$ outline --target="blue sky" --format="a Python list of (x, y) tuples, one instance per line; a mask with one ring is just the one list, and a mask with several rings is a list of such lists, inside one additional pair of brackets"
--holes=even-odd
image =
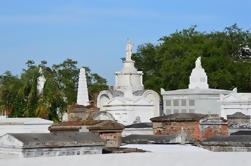
[(250, 12), (251, 0), (163, 0), (128, 0), (124, 1), (120, 0), (68, 0), (0, 0), (0, 74), (8, 70), (15, 74), (19, 74), (25, 66), (25, 62), (29, 59), (32, 59), (39, 63), (42, 60), (47, 60), (49, 65), (59, 63), (67, 58), (71, 58), (78, 61), (79, 66), (89, 66), (93, 72), (97, 72), (108, 80), (109, 84), (113, 84), (114, 80), (114, 72), (120, 70), (122, 65), (120, 58), (124, 56), (125, 52), (125, 45), (128, 38), (133, 41), (136, 50), (138, 45), (149, 42), (156, 43), (160, 37), (193, 25), (197, 25), (199, 30), (204, 31), (209, 31), (222, 30), (227, 26), (237, 23), (242, 28), (251, 30), (251, 18)]

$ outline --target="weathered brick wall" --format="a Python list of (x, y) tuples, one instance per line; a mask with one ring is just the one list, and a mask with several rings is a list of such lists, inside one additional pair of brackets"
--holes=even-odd
[(93, 109), (91, 108), (87, 108), (83, 106), (75, 105), (69, 105), (67, 108), (67, 110), (69, 121), (85, 120), (87, 119), (91, 112), (93, 112)]
[(70, 121), (75, 121), (82, 120), (86, 120), (90, 114), (91, 113), (87, 111), (83, 111), (81, 112), (72, 112), (68, 113), (69, 122)]
[(210, 137), (217, 136), (225, 136), (229, 135), (228, 129), (228, 125), (226, 124), (222, 124), (204, 125), (200, 125), (200, 123), (198, 122), (154, 122), (153, 124), (154, 134), (157, 135), (169, 135), (180, 134), (183, 127), (183, 130), (187, 135), (190, 138), (196, 140), (204, 140)]
[(183, 127), (183, 131), (187, 134), (187, 136), (193, 139), (198, 140), (200, 139), (200, 133), (199, 122), (165, 122), (161, 123), (157, 122), (158, 123), (154, 122), (153, 124), (154, 132), (155, 135), (169, 135), (180, 134)]
[(229, 134), (228, 129), (228, 125), (226, 124), (219, 124), (221, 125), (217, 124), (219, 125), (215, 124), (217, 125), (201, 125), (201, 132), (200, 130), (201, 136), (201, 140), (204, 140), (214, 136), (227, 136), (229, 135), (228, 132)]
[(106, 141), (106, 145), (104, 146), (109, 147), (119, 147), (121, 144), (122, 139), (121, 137), (121, 133), (117, 132), (113, 132), (115, 133), (100, 133), (100, 138)]

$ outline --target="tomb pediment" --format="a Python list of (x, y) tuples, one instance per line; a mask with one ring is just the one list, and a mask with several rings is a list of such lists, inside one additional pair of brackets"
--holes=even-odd
[(16, 147), (20, 148), (23, 147), (23, 143), (19, 140), (12, 136), (8, 134), (6, 134), (0, 137), (0, 147), (7, 147), (11, 148), (11, 147), (15, 148), (13, 147), (18, 148)]
[(114, 98), (110, 100), (106, 105), (123, 105), (130, 102), (127, 101), (122, 99), (116, 98)]

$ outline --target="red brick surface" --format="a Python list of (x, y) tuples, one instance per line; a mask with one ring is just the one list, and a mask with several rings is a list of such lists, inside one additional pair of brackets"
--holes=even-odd
[(180, 134), (183, 127), (183, 130), (187, 135), (190, 138), (198, 141), (201, 140), (207, 139), (207, 138), (215, 136), (224, 136), (228, 135), (228, 126), (227, 124), (223, 124), (217, 125), (218, 124), (212, 125), (200, 125), (199, 121), (196, 121), (192, 122), (155, 122), (153, 123), (154, 133), (156, 135), (169, 135)]
[(153, 124), (154, 130), (155, 135), (169, 135), (180, 134), (183, 127), (183, 131), (191, 138), (196, 139), (194, 140), (199, 140), (200, 136), (199, 122), (163, 122), (162, 125), (157, 126)]
[(104, 140), (105, 142), (106, 140), (106, 147), (119, 147), (121, 145), (122, 139), (121, 133), (117, 132), (113, 133), (99, 133), (100, 138)]
[(204, 140), (214, 136), (227, 136), (228, 134), (228, 126), (227, 124), (225, 125), (214, 125), (202, 126), (201, 129), (201, 140)]

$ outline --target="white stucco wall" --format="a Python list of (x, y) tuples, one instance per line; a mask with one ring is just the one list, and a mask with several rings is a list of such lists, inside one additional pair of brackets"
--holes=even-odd
[(127, 90), (128, 88), (132, 90), (132, 91), (139, 90), (143, 90), (144, 88), (143, 84), (142, 83), (142, 77), (143, 73), (142, 72), (130, 73), (126, 73), (116, 72), (115, 77), (115, 84), (114, 88), (120, 90)]
[[(163, 110), (164, 114), (169, 114), (176, 113), (177, 111), (180, 113), (192, 113), (211, 114), (220, 114), (221, 104), (220, 106), (219, 99), (220, 99), (219, 95), (212, 95), (202, 94), (194, 95), (184, 94), (182, 95), (163, 95)], [(171, 105), (167, 104), (170, 100), (171, 101)], [(185, 104), (183, 104), (183, 101), (185, 101)], [(178, 106), (177, 104), (178, 101)]]
[(237, 88), (234, 88), (232, 92), (232, 93), (228, 94), (230, 95), (221, 96), (221, 101), (220, 99), (221, 105), (221, 116), (226, 118), (227, 115), (231, 115), (237, 112), (240, 112), (246, 115), (251, 115), (251, 93), (239, 93), (237, 92)]
[(118, 106), (108, 107), (104, 109), (111, 114), (117, 121), (117, 122), (121, 123), (125, 125), (128, 125), (133, 124), (133, 123), (136, 119), (138, 117), (140, 118), (140, 122), (151, 122), (150, 119), (150, 118), (154, 117), (154, 106), (132, 106), (129, 105), (125, 106)]
[(194, 100), (196, 101), (195, 104), (195, 111), (196, 113), (209, 114), (220, 114), (221, 106), (219, 100), (215, 99), (197, 99), (199, 100)]
[(246, 115), (250, 115), (251, 117), (251, 102), (250, 104), (248, 103), (240, 104), (242, 103), (223, 103), (221, 107), (221, 116), (225, 118), (228, 116), (226, 115), (231, 115), (237, 112), (240, 112)]

